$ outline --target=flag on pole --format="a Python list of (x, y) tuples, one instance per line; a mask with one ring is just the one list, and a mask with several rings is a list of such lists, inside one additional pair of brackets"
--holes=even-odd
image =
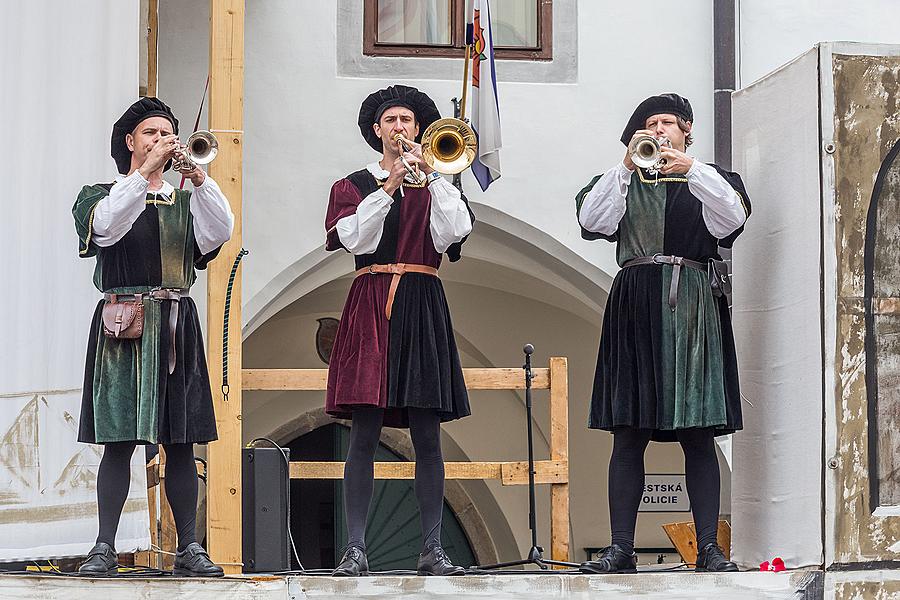
[(478, 152), (471, 168), (483, 191), (501, 175), (499, 151), (502, 146), (496, 76), (494, 58), (494, 47), (491, 34), (489, 0), (473, 0), (473, 9), (467, 24), (467, 43), (471, 45), (472, 59), (472, 97), (471, 124), (478, 137)]

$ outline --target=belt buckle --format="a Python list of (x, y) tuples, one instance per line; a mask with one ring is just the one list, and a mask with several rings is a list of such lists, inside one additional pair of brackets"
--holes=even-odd
[(662, 259), (667, 258), (667, 256), (661, 253), (657, 253), (652, 256), (653, 263), (658, 264), (666, 264), (666, 262)]
[(369, 274), (373, 275), (377, 273), (375, 271), (374, 269), (375, 265), (373, 264), (367, 268)]

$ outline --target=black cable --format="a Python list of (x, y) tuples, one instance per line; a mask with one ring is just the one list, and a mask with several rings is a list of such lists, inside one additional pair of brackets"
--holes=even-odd
[(228, 350), (229, 328), (230, 309), (233, 287), (238, 267), (243, 257), (250, 253), (242, 247), (235, 258), (227, 285), (223, 319), (223, 374), (222, 387), (223, 399), (227, 402), (230, 389), (228, 383)]
[[(271, 444), (276, 449), (277, 449), (283, 460), (288, 478), (288, 491), (290, 483), (290, 466), (289, 461), (281, 446), (269, 438), (265, 437), (257, 437), (250, 441), (247, 447), (254, 447), (254, 444), (259, 441), (265, 441)], [(288, 516), (287, 530), (293, 553), (295, 559), (300, 568), (299, 573), (305, 574), (306, 570), (299, 557), (292, 534), (290, 524), (290, 519)], [(289, 498), (285, 498), (285, 504), (290, 515)]]

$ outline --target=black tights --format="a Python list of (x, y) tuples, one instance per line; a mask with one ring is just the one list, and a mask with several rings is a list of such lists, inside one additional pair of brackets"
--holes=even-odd
[[(365, 529), (374, 486), (374, 457), (380, 436), (384, 413), (383, 409), (367, 409), (353, 411), (349, 448), (344, 473), (343, 497), (348, 530), (348, 545), (355, 545), (365, 549)], [(440, 541), (444, 488), (444, 467), (440, 442), (440, 417), (434, 409), (408, 409), (410, 429), (416, 460), (414, 485), (420, 513), (424, 549)]]
[[(130, 487), (130, 462), (136, 446), (133, 442), (106, 443), (99, 468), (97, 486), (99, 518), (99, 533), (96, 542), (104, 542), (115, 548), (116, 533), (121, 515)], [(166, 454), (165, 479), (166, 497), (171, 507), (177, 530), (178, 551), (182, 550), (190, 543), (196, 541), (196, 514), (198, 490), (197, 475), (193, 452), (193, 444), (172, 444), (164, 446)]]
[[(612, 535), (612, 543), (617, 544), (627, 552), (631, 552), (634, 547), (635, 526), (644, 486), (644, 453), (651, 437), (651, 431), (643, 429), (622, 429), (614, 431), (614, 444), (609, 466), (608, 494)], [(717, 541), (717, 527), (719, 510), (720, 476), (712, 429), (682, 429), (675, 432), (684, 452), (686, 480), (697, 536), (698, 549)]]

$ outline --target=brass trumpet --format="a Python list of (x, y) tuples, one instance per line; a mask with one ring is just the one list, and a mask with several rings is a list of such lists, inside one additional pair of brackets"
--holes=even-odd
[(218, 140), (209, 130), (199, 130), (191, 135), (185, 144), (178, 142), (173, 161), (173, 169), (182, 173), (187, 173), (195, 169), (197, 165), (206, 165), (214, 160), (218, 151)]
[(661, 170), (666, 164), (666, 159), (661, 157), (661, 148), (669, 144), (668, 139), (664, 137), (659, 139), (649, 135), (642, 135), (633, 139), (629, 146), (629, 153), (632, 161), (636, 166), (650, 170), (652, 173)]
[[(460, 173), (471, 165), (477, 154), (477, 139), (474, 131), (464, 120), (453, 118), (441, 118), (427, 127), (422, 136), (422, 158), (431, 168), (440, 173), (450, 175)], [(407, 171), (420, 184), (424, 179), (418, 169), (409, 164), (406, 160), (402, 159)], [(401, 134), (397, 134), (394, 139), (398, 142), (404, 152), (409, 151), (412, 143)]]

